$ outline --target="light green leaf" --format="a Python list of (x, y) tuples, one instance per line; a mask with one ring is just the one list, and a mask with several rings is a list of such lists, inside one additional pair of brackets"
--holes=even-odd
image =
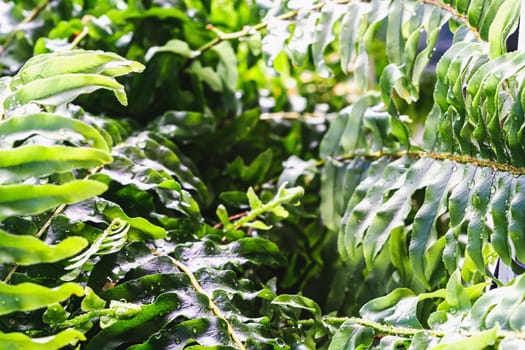
[(10, 234), (0, 229), (0, 263), (7, 264), (30, 265), (34, 264), (55, 262), (62, 260), (78, 253), (86, 247), (88, 243), (83, 237), (68, 237), (54, 246), (48, 245), (36, 237), (28, 235), (16, 235)]
[(66, 283), (54, 288), (49, 288), (32, 283), (23, 283), (16, 285), (10, 285), (0, 281), (0, 315), (4, 315), (17, 311), (30, 311), (45, 307), (55, 303), (63, 301), (74, 295), (79, 297), (84, 295), (83, 287), (74, 283)]
[(78, 169), (91, 169), (111, 162), (112, 158), (107, 152), (97, 149), (81, 147), (28, 145), (6, 150), (0, 149), (0, 184), (5, 184), (18, 182), (31, 177), (47, 176), (56, 173), (62, 173)]
[(99, 51), (73, 50), (68, 51), (38, 55), (28, 60), (13, 79), (11, 85), (11, 89), (17, 89), (21, 86), (36, 80), (62, 75), (74, 73), (81, 73), (96, 74), (113, 77), (127, 74), (133, 72), (142, 72), (145, 67), (138, 62), (127, 60), (114, 53)]
[(224, 227), (224, 228), (228, 229), (231, 225), (228, 212), (225, 206), (221, 204), (217, 207), (216, 212), (216, 214), (220, 221)]
[(488, 40), (490, 44), (490, 57), (495, 58), (501, 55), (507, 51), (506, 44), (508, 37), (514, 32), (518, 25), (518, 21), (521, 7), (521, 1), (517, 0), (507, 0), (501, 2), (500, 6), (497, 10), (494, 19), (490, 24), (488, 35)]
[(142, 238), (140, 232), (154, 239), (158, 239), (166, 237), (166, 230), (162, 227), (153, 224), (144, 217), (130, 217), (125, 214), (123, 210), (119, 206), (113, 205), (107, 205), (103, 211), (104, 216), (112, 220), (119, 219), (121, 220), (130, 226), (132, 230), (129, 233), (129, 239), (134, 240)]
[(494, 289), (483, 295), (473, 304), (470, 319), (468, 325), (480, 329), (490, 329), (494, 327), (498, 327), (504, 329), (517, 330), (521, 331), (521, 327), (525, 326), (523, 318), (525, 287), (525, 276), (521, 275), (515, 279), (511, 285)]
[(100, 309), (104, 308), (106, 304), (106, 301), (95, 294), (95, 293), (90, 287), (86, 287), (84, 297), (81, 303), (81, 310), (84, 311), (88, 311)]
[(186, 58), (190, 58), (199, 53), (192, 50), (189, 46), (187, 42), (177, 39), (172, 39), (167, 42), (164, 45), (160, 46), (151, 47), (147, 52), (145, 56), (146, 61), (150, 61), (156, 53), (171, 53), (182, 56)]
[(244, 225), (244, 226), (255, 229), (262, 230), (269, 230), (273, 227), (267, 225), (263, 222), (259, 220), (257, 220), (252, 222), (251, 222)]
[(263, 204), (261, 200), (260, 200), (252, 187), (250, 187), (247, 192), (246, 194), (248, 199), (251, 210), (255, 210), (259, 209), (263, 207)]
[(28, 115), (10, 117), (0, 122), (0, 146), (7, 148), (12, 147), (16, 141), (25, 139), (34, 134), (42, 135), (59, 141), (68, 140), (75, 142), (81, 137), (85, 140), (87, 144), (91, 145), (95, 148), (107, 151), (111, 150), (109, 146), (102, 135), (93, 127), (81, 121), (55, 114), (42, 112)]
[(447, 284), (446, 291), (446, 300), (450, 307), (458, 312), (466, 312), (470, 310), (471, 304), (469, 298), (465, 289), (462, 283), (460, 273), (458, 269), (451, 276)]
[(275, 304), (290, 306), (290, 307), (304, 309), (310, 311), (314, 315), (321, 317), (321, 312), (320, 307), (313, 300), (303, 296), (295, 295), (281, 294), (272, 300), (272, 303)]
[(362, 12), (364, 12), (364, 7), (357, 3), (352, 2), (345, 13), (341, 22), (341, 32), (339, 35), (339, 41), (341, 56), (341, 67), (344, 73), (348, 73), (351, 60), (355, 58), (357, 40), (359, 33), (359, 27), (362, 23)]
[(90, 93), (100, 89), (106, 89), (112, 91), (119, 102), (123, 105), (127, 105), (127, 98), (125, 92), (124, 86), (117, 82), (114, 78), (96, 74), (90, 74), (66, 74), (35, 80), (21, 86), (10, 94), (5, 97), (3, 104), (6, 110), (12, 110), (29, 103), (34, 103), (52, 106), (56, 106), (70, 102), (80, 95)]
[(52, 325), (55, 325), (65, 321), (70, 315), (70, 313), (65, 310), (63, 306), (59, 303), (54, 303), (56, 304), (49, 305), (46, 310), (42, 316), (42, 319), (44, 323)]
[(432, 346), (432, 350), (463, 350), (480, 349), (484, 349), (496, 343), (497, 337), (497, 328), (493, 328), (493, 329), (478, 333), (471, 336), (463, 338), (457, 341), (453, 341), (439, 344), (433, 347)]
[(83, 333), (74, 329), (67, 329), (57, 334), (48, 337), (36, 338), (32, 338), (22, 333), (6, 333), (0, 332), (0, 348), (7, 349), (34, 350), (50, 350), (61, 349), (70, 345), (75, 346), (80, 341), (87, 340)]
[(401, 326), (415, 328), (423, 328), (417, 318), (417, 306), (419, 299), (412, 291), (404, 288), (399, 288), (385, 296), (374, 299), (366, 303), (360, 310), (360, 314), (363, 318), (378, 322), (385, 323), (396, 326)]
[(374, 332), (371, 328), (360, 326), (349, 320), (346, 320), (339, 328), (332, 338), (328, 350), (344, 350), (349, 349), (363, 350), (372, 346), (374, 339)]
[(390, 62), (398, 66), (404, 62), (404, 46), (402, 34), (402, 25), (404, 14), (404, 1), (399, 0), (391, 1), (391, 8), (389, 12), (387, 34), (386, 43), (387, 41), (386, 50)]
[(53, 185), (49, 184), (43, 185), (10, 185), (0, 186), (0, 219), (16, 215), (24, 215), (37, 214), (56, 207), (62, 204), (69, 204), (81, 201), (103, 193), (107, 188), (107, 186), (97, 181), (89, 180), (76, 180), (60, 185)]
[(115, 218), (99, 237), (95, 240), (87, 250), (69, 260), (69, 264), (65, 268), (65, 270), (73, 270), (60, 278), (65, 281), (70, 281), (76, 278), (81, 271), (83, 267), (93, 255), (104, 255), (114, 253), (120, 250), (127, 241), (127, 236), (130, 226), (128, 223), (119, 218)]
[(318, 73), (324, 77), (328, 77), (332, 72), (325, 62), (324, 57), (325, 48), (336, 38), (333, 32), (333, 28), (336, 23), (344, 13), (344, 6), (329, 2), (322, 9), (319, 21), (317, 24), (312, 45), (312, 53), (314, 64)]

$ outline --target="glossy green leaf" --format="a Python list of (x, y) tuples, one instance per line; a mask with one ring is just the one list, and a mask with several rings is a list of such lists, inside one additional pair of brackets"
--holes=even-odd
[(188, 348), (193, 349), (236, 349), (228, 338), (228, 331), (227, 326), (224, 320), (211, 318), (201, 318), (194, 320), (187, 320), (165, 328), (157, 332), (144, 343), (130, 347), (130, 349), (134, 350), (158, 348), (163, 348), (171, 346), (173, 344), (187, 344)]
[(106, 305), (106, 301), (101, 298), (97, 295), (94, 292), (91, 288), (87, 287), (86, 286), (84, 298), (81, 303), (81, 307), (82, 311), (87, 311), (101, 309)]
[(492, 23), (491, 23), (488, 35), (488, 40), (491, 45), (490, 52), (491, 58), (494, 58), (506, 52), (506, 40), (511, 33), (516, 29), (518, 22), (518, 14), (520, 10), (521, 2), (517, 1), (507, 0), (502, 3), (497, 12)]
[(404, 60), (403, 54), (404, 52), (402, 42), (402, 27), (404, 7), (403, 1), (396, 0), (391, 3), (391, 9), (389, 12), (387, 33), (387, 37), (386, 39), (388, 43), (386, 49), (387, 54), (391, 62), (399, 66)]
[(416, 328), (423, 328), (418, 320), (416, 311), (419, 299), (414, 293), (407, 289), (397, 289), (386, 296), (375, 299), (367, 303), (361, 308), (360, 313), (363, 318), (392, 325)]
[(465, 312), (470, 310), (471, 304), (468, 296), (462, 283), (459, 271), (456, 271), (450, 278), (447, 284), (446, 293), (446, 299), (449, 306), (458, 312)]
[[(63, 280), (68, 281), (75, 279), (82, 270), (84, 265), (90, 260), (93, 255), (102, 255), (114, 253), (120, 250), (127, 241), (127, 236), (130, 226), (128, 223), (116, 217), (104, 231), (89, 247), (89, 248), (73, 258), (69, 259), (68, 264), (64, 269), (67, 270), (72, 270), (60, 278)], [(88, 292), (88, 297), (91, 297)]]
[(59, 303), (54, 303), (56, 304), (49, 305), (46, 310), (42, 316), (42, 319), (44, 323), (52, 325), (55, 325), (65, 321), (70, 315), (70, 313), (65, 310), (63, 306)]
[(182, 56), (186, 58), (190, 58), (196, 54), (196, 52), (192, 51), (187, 43), (178, 39), (174, 39), (169, 41), (165, 44), (163, 46), (155, 47), (150, 48), (146, 54), (146, 60), (148, 61), (152, 59), (152, 57), (158, 53), (171, 53)]
[(307, 310), (312, 313), (316, 317), (321, 317), (321, 312), (320, 307), (312, 300), (306, 297), (294, 295), (281, 294), (272, 300), (273, 304), (285, 305), (294, 308), (298, 308)]
[(343, 7), (333, 3), (327, 3), (322, 9), (320, 17), (314, 35), (312, 46), (312, 53), (314, 64), (318, 73), (322, 76), (327, 77), (331, 74), (329, 69), (324, 60), (324, 49), (335, 39), (335, 35), (333, 33), (333, 27), (343, 14), (344, 14)]
[(105, 328), (89, 341), (86, 348), (89, 349), (94, 349), (102, 347), (117, 347), (123, 344), (128, 344), (132, 342), (142, 341), (146, 340), (150, 332), (158, 330), (163, 324), (162, 320), (170, 315), (170, 311), (176, 310), (179, 303), (178, 297), (165, 293), (153, 303), (142, 307), (139, 313), (127, 320), (120, 320)]
[[(120, 207), (113, 205), (108, 205), (100, 204), (104, 206), (103, 213), (105, 217), (120, 223), (119, 225), (123, 224), (124, 226), (128, 226), (133, 229), (149, 236), (152, 238), (157, 239), (165, 237), (166, 233), (165, 229), (157, 225), (153, 224), (146, 219), (142, 217), (130, 217), (126, 215)], [(136, 239), (140, 237), (140, 234), (130, 232), (130, 239)], [(110, 231), (114, 230), (112, 227)], [(122, 226), (117, 226), (120, 228)]]
[(262, 264), (272, 266), (279, 266), (282, 262), (282, 257), (277, 246), (273, 242), (258, 238), (244, 238), (226, 245), (220, 245), (208, 240), (204, 240), (196, 243), (194, 242), (179, 246), (175, 250), (175, 255), (179, 260), (193, 262), (188, 266), (192, 271), (204, 266), (215, 267), (219, 267), (231, 264), (239, 266), (250, 263)]
[(474, 326), (480, 329), (490, 329), (494, 327), (500, 327), (504, 329), (519, 330), (525, 324), (519, 315), (523, 309), (523, 292), (525, 285), (525, 278), (521, 275), (509, 286), (502, 287), (491, 291), (480, 297), (472, 306), (472, 316), (469, 325)]
[(330, 343), (329, 350), (354, 349), (365, 349), (368, 347), (372, 346), (374, 338), (374, 333), (372, 329), (365, 327), (359, 326), (351, 321), (345, 321), (338, 329), (334, 335)]

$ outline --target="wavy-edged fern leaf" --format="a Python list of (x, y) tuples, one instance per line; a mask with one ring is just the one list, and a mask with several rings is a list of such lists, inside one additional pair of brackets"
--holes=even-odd
[[(101, 194), (108, 189), (106, 185), (98, 181), (87, 179), (86, 175), (111, 162), (110, 147), (112, 140), (94, 127), (83, 122), (57, 113), (25, 113), (36, 108), (27, 106), (28, 103), (48, 104), (55, 106), (70, 101), (83, 92), (89, 92), (104, 86), (113, 88), (120, 101), (125, 102), (123, 87), (112, 77), (143, 69), (142, 65), (124, 59), (114, 54), (105, 54), (101, 52), (78, 52), (37, 56), (28, 62), (13, 79), (7, 79), (0, 93), (0, 102), (7, 109), (0, 122), (1, 152), (0, 219), (32, 216), (55, 211), (46, 219), (37, 221), (40, 227), (35, 236), (16, 235), (1, 231), (3, 236), (0, 251), (2, 263), (14, 264), (10, 267), (2, 267), (3, 279), (0, 290), (0, 313), (9, 317), (20, 311), (30, 312), (63, 302), (74, 296), (84, 296), (84, 287), (76, 283), (68, 283), (52, 288), (41, 285), (39, 279), (26, 278), (13, 285), (7, 284), (17, 280), (16, 269), (30, 269), (39, 264), (56, 264), (83, 249), (88, 241), (82, 237), (68, 235), (52, 246), (41, 240), (52, 220), (69, 204), (77, 203)], [(14, 346), (32, 348), (58, 349), (69, 344), (74, 345), (80, 340), (85, 340), (83, 333), (73, 329), (68, 329), (45, 338), (30, 338), (23, 334), (15, 332), (1, 334), (0, 343), (8, 347)], [(113, 252), (122, 246), (122, 237), (115, 234), (116, 241), (110, 242), (102, 240), (93, 246), (99, 254)], [(92, 246), (73, 267), (77, 267), (92, 255)]]
[[(354, 348), (361, 346), (373, 346), (382, 349), (395, 342), (420, 349), (454, 349), (464, 347), (479, 349), (495, 346), (501, 349), (521, 348), (525, 343), (521, 332), (523, 324), (522, 315), (525, 286), (524, 277), (520, 276), (509, 285), (491, 290), (483, 294), (485, 283), (464, 287), (459, 271), (455, 271), (452, 275), (445, 289), (441, 289), (432, 293), (415, 294), (407, 289), (398, 289), (383, 297), (372, 300), (361, 308), (360, 314), (364, 319), (348, 319), (341, 325), (332, 342), (331, 347), (340, 348), (353, 344)], [(421, 306), (429, 300), (440, 301), (432, 304), (427, 326), (423, 327), (417, 318), (416, 308)]]
[(100, 282), (110, 277), (117, 285), (99, 294), (105, 299), (116, 300), (122, 299), (145, 304), (138, 315), (128, 320), (119, 321), (101, 332), (88, 343), (87, 348), (123, 345), (130, 346), (134, 344), (134, 348), (163, 347), (169, 344), (191, 344), (205, 346), (226, 346), (237, 347), (236, 341), (254, 343), (274, 341), (268, 332), (268, 318), (257, 316), (257, 309), (268, 303), (275, 296), (271, 290), (258, 287), (254, 282), (240, 276), (236, 268), (247, 265), (262, 267), (282, 264), (282, 259), (276, 246), (271, 242), (258, 238), (245, 238), (237, 242), (221, 244), (208, 240), (179, 243), (159, 242), (158, 254), (154, 255), (141, 243), (135, 243), (111, 257), (104, 258), (95, 266), (89, 283), (100, 290)]
[(15, 346), (23, 348), (29, 348), (37, 350), (58, 349), (68, 346), (74, 346), (78, 344), (78, 342), (86, 339), (82, 332), (72, 329), (68, 329), (51, 336), (36, 338), (32, 338), (21, 332), (6, 333), (0, 332), (0, 346), (10, 347)]
[(76, 256), (68, 260), (68, 265), (63, 269), (68, 270), (72, 270), (60, 278), (65, 281), (70, 281), (76, 278), (80, 273), (85, 265), (93, 255), (102, 255), (115, 253), (121, 249), (127, 241), (127, 234), (131, 225), (116, 217), (104, 231), (90, 246), (87, 250)]
[[(369, 267), (383, 250), (388, 250), (392, 264), (406, 283), (414, 277), (428, 289), (436, 286), (443, 275), (456, 269), (465, 256), (481, 274), (492, 275), (488, 266), (494, 262), (491, 249), (508, 265), (520, 271), (517, 261), (523, 259), (521, 246), (523, 219), (519, 209), (522, 204), (523, 151), (522, 146), (522, 86), (523, 52), (505, 53), (500, 44), (516, 26), (515, 1), (492, 3), (493, 13), (502, 13), (502, 19), (467, 17), (478, 9), (476, 3), (450, 5), (432, 1), (417, 5), (412, 2), (401, 10), (397, 8), (402, 1), (394, 1), (389, 8), (387, 26), (389, 33), (384, 37), (387, 53), (392, 42), (409, 42), (403, 31), (396, 40), (393, 20), (413, 21), (418, 11), (401, 13), (412, 6), (423, 6), (456, 15), (462, 26), (456, 30), (457, 41), (445, 54), (436, 67), (437, 81), (434, 93), (435, 104), (425, 124), (424, 146), (418, 146), (407, 138), (408, 128), (387, 105), (387, 112), (372, 95), (362, 97), (333, 121), (321, 145), (320, 154), (326, 161), (322, 171), (322, 214), (327, 227), (339, 231), (339, 247), (342, 257), (348, 261), (358, 261), (363, 257)], [(396, 79), (381, 85), (383, 102), (389, 99), (394, 91), (403, 96), (402, 90), (409, 85), (397, 86)], [(386, 66), (381, 80), (385, 81), (393, 70)], [(476, 35), (464, 41), (465, 29)], [(399, 62), (414, 62), (406, 57), (396, 57)], [(397, 54), (403, 52), (399, 47), (391, 49)], [(395, 57), (388, 55), (392, 65), (396, 63)], [(418, 21), (426, 22), (422, 16)]]
[[(484, 0), (465, 2), (396, 0), (392, 1), (373, 0), (369, 2), (344, 1), (321, 1), (309, 7), (293, 10), (280, 16), (275, 16), (282, 6), (278, 3), (267, 19), (269, 32), (262, 42), (271, 63), (279, 51), (285, 51), (295, 65), (302, 65), (310, 52), (315, 67), (319, 74), (326, 76), (331, 70), (325, 61), (325, 49), (331, 45), (340, 56), (340, 64), (343, 72), (353, 74), (356, 84), (365, 90), (379, 82), (383, 88), (390, 91), (385, 92), (384, 102), (388, 104), (393, 90), (402, 98), (410, 103), (417, 99), (421, 77), (435, 50), (441, 28), (448, 22), (456, 24), (456, 31), (462, 35), (462, 40), (487, 42), (490, 59), (498, 57), (506, 52), (505, 43), (517, 26), (520, 2), (516, 0), (489, 2)], [(369, 72), (376, 65), (370, 52), (374, 50), (373, 46), (376, 41), (383, 41), (388, 66), (383, 70), (377, 72), (378, 81), (369, 82)], [(424, 39), (425, 47), (420, 50), (419, 45)]]
[(11, 263), (16, 263), (20, 265), (29, 265), (33, 264), (54, 262), (62, 260), (76, 254), (86, 247), (88, 243), (83, 237), (69, 237), (55, 246), (50, 246), (44, 243), (39, 239), (33, 236), (27, 235), (16, 235), (10, 234), (4, 231), (0, 230), (0, 263), (7, 264)]
[(3, 315), (11, 313), (15, 311), (29, 311), (41, 308), (67, 299), (73, 295), (82, 296), (84, 292), (82, 287), (75, 283), (65, 283), (55, 288), (49, 288), (33, 283), (24, 283), (11, 286), (1, 281), (0, 286), (0, 296), (2, 301), (0, 304), (0, 314)]
[(96, 51), (73, 50), (59, 53), (39, 55), (27, 61), (10, 83), (8, 91), (3, 93), (3, 108), (9, 112), (20, 107), (25, 104), (33, 103), (52, 106), (56, 106), (70, 102), (81, 94), (93, 92), (101, 88), (111, 90), (121, 104), (127, 105), (127, 99), (124, 88), (114, 77), (133, 72), (143, 72), (144, 66), (137, 62), (126, 60), (115, 54)]

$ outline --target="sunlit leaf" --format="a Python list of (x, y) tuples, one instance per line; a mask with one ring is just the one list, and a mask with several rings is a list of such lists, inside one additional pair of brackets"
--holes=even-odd
[(106, 152), (101, 150), (82, 147), (52, 146), (45, 146), (31, 145), (5, 150), (0, 150), (0, 184), (12, 183), (21, 181), (27, 178), (32, 177), (46, 176), (55, 173), (62, 173), (77, 169), (91, 169), (111, 162), (113, 158)]
[(0, 314), (2, 315), (17, 311), (29, 311), (48, 306), (54, 303), (63, 301), (72, 296), (84, 296), (84, 291), (80, 285), (73, 283), (66, 283), (54, 288), (48, 288), (32, 283), (24, 283), (16, 285), (10, 285), (0, 282)]
[(22, 333), (4, 333), (0, 332), (0, 347), (7, 349), (14, 348), (23, 349), (42, 350), (59, 349), (70, 345), (75, 346), (78, 342), (86, 339), (83, 333), (74, 329), (67, 329), (49, 337), (32, 338)]
[(29, 265), (33, 264), (53, 262), (62, 260), (76, 254), (85, 248), (88, 243), (83, 237), (69, 237), (54, 246), (48, 245), (37, 238), (29, 235), (16, 235), (10, 234), (4, 231), (0, 230), (0, 263), (9, 264)]
[(97, 181), (89, 180), (76, 180), (60, 185), (53, 185), (49, 184), (43, 185), (10, 185), (0, 186), (0, 218), (17, 215), (37, 214), (56, 207), (62, 204), (68, 204), (78, 202), (102, 193), (108, 188), (105, 185)]

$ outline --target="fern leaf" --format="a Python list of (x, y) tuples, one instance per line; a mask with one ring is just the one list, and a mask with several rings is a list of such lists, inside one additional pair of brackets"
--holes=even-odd
[(23, 333), (6, 333), (0, 332), (0, 346), (5, 347), (11, 347), (15, 346), (21, 348), (30, 348), (36, 350), (59, 349), (68, 346), (75, 346), (79, 341), (83, 341), (86, 339), (83, 333), (74, 329), (68, 329), (48, 337), (36, 338), (32, 338)]
[(32, 283), (24, 283), (16, 285), (9, 285), (0, 281), (0, 296), (2, 301), (0, 304), (0, 315), (8, 314), (17, 311), (29, 311), (45, 307), (50, 305), (68, 299), (71, 295), (83, 296), (83, 289), (80, 285), (73, 283), (66, 283), (54, 288), (49, 288)]
[[(523, 326), (522, 313), (524, 305), (525, 278), (521, 275), (508, 285), (491, 290), (480, 296), (486, 284), (481, 284), (465, 287), (460, 277), (459, 271), (455, 271), (445, 288), (432, 293), (424, 293), (417, 296), (408, 289), (398, 289), (383, 297), (372, 300), (361, 308), (360, 313), (364, 319), (350, 318), (342, 324), (332, 340), (332, 346), (339, 344), (353, 344), (354, 347), (376, 345), (380, 347), (388, 344), (384, 339), (423, 349), (454, 349), (468, 347), (482, 349), (496, 345), (503, 349), (523, 346), (525, 342), (520, 331)], [(423, 328), (416, 319), (417, 311), (428, 299), (433, 300), (427, 328)], [(413, 319), (412, 323), (406, 320)]]
[(75, 279), (82, 270), (83, 267), (93, 255), (102, 255), (114, 253), (120, 250), (127, 241), (127, 233), (130, 227), (130, 225), (120, 219), (114, 219), (108, 227), (90, 246), (86, 251), (70, 259), (68, 265), (63, 269), (68, 270), (73, 270), (60, 278), (63, 280), (68, 281)]

